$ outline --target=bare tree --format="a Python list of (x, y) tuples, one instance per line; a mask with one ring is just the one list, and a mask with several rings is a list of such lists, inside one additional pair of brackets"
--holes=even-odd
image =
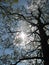
[[(42, 50), (41, 55), (43, 51), (43, 56), (38, 57), (40, 56), (37, 55), (36, 57), (31, 57), (27, 56), (29, 57), (23, 56), (23, 58), (22, 58), (17, 61), (16, 62), (15, 64), (11, 64), (11, 65), (15, 65), (20, 62), (24, 60), (33, 59), (43, 59), (44, 61), (44, 65), (49, 65), (49, 44), (48, 43), (49, 37), (48, 33), (45, 32), (48, 31), (49, 31), (49, 24), (48, 17), (44, 15), (46, 14), (44, 13), (43, 13), (42, 9), (43, 9), (45, 8), (41, 7), (37, 4), (35, 5), (37, 5), (37, 9), (32, 11), (28, 12), (24, 6), (25, 12), (25, 16), (24, 14), (22, 14), (23, 11), (24, 13), (23, 9), (21, 13), (21, 10), (20, 12), (11, 12), (11, 9), (9, 12), (7, 7), (0, 5), (0, 10), (1, 8), (4, 12), (2, 13), (6, 14), (7, 17), (11, 20), (12, 20), (12, 16), (14, 20), (22, 20), (28, 22), (26, 23), (30, 23), (28, 24), (32, 26), (30, 27), (35, 27), (37, 28), (33, 31), (28, 32), (30, 36), (34, 34), (35, 39), (34, 40), (29, 42), (29, 43), (34, 42), (38, 43), (37, 42), (41, 43), (41, 45), (40, 45)], [(38, 48), (38, 46), (35, 50), (28, 52), (24, 55), (27, 55), (29, 53), (36, 51)], [(9, 33), (14, 33), (19, 32), (21, 31), (14, 31), (12, 32), (9, 28)], [(16, 14), (17, 17), (16, 18), (14, 17)], [(47, 17), (47, 21), (45, 18)], [(37, 21), (32, 21), (35, 20)], [(5, 9), (7, 8), (7, 10)], [(45, 4), (45, 6), (46, 6), (46, 5)], [(9, 8), (10, 8), (10, 7), (9, 6)], [(11, 17), (10, 18), (10, 16), (11, 16)], [(28, 37), (29, 37), (29, 36), (28, 35)], [(37, 40), (37, 38), (38, 38), (38, 39)]]

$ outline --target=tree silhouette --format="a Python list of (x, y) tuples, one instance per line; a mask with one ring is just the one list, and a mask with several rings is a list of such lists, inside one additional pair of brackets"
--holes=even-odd
[[(30, 13), (26, 12), (26, 15), (23, 14), (18, 12), (11, 12), (11, 11), (8, 11), (8, 8), (4, 6), (0, 5), (0, 9), (4, 10), (3, 14), (6, 14), (6, 15), (11, 20), (12, 18), (10, 18), (10, 16), (14, 16), (14, 15), (17, 15), (17, 19), (15, 18), (14, 19), (18, 20), (19, 18), (20, 20), (24, 20), (27, 22), (33, 27), (33, 26), (36, 27), (37, 29), (32, 32), (31, 30), (30, 35), (34, 34), (35, 35), (36, 40), (35, 39), (32, 41), (31, 42), (38, 42), (42, 44), (38, 46), (41, 46), (42, 52), (41, 53), (43, 52), (43, 56), (40, 56), (40, 57), (39, 56), (36, 56), (36, 57), (26, 57), (25, 56), (17, 61), (17, 60), (15, 64), (11, 64), (11, 65), (15, 65), (21, 61), (23, 60), (28, 60), (28, 59), (43, 59), (44, 60), (44, 65), (49, 65), (49, 44), (48, 45), (49, 35), (47, 35), (46, 31), (48, 30), (49, 31), (49, 29), (48, 29), (49, 27), (46, 27), (49, 26), (49, 22), (45, 20), (45, 19), (43, 15), (45, 14), (43, 13), (42, 8), (41, 9), (39, 5), (37, 5), (38, 6), (37, 11), (39, 12), (37, 13), (38, 15), (35, 15), (33, 11), (30, 12)], [(16, 33), (16, 32), (20, 32), (20, 31), (14, 31), (13, 32), (9, 29), (9, 32), (8, 33)], [(31, 53), (31, 52), (34, 52), (38, 47), (35, 50), (28, 52), (26, 54)], [(35, 19), (37, 21), (37, 23), (36, 22), (33, 22), (33, 19)], [(39, 40), (36, 39), (39, 37)], [(7, 11), (6, 8), (7, 8)], [(29, 14), (29, 15), (28, 14)], [(28, 15), (28, 16), (27, 15)], [(30, 42), (29, 42), (30, 43)]]

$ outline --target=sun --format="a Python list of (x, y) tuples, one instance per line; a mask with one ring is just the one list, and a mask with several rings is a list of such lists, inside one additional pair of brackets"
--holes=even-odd
[(24, 41), (26, 37), (26, 34), (23, 32), (21, 32), (20, 35), (21, 39)]
[(20, 35), (19, 35), (22, 41), (20, 44), (21, 46), (25, 46), (26, 45), (27, 37), (26, 33), (22, 31), (21, 31)]

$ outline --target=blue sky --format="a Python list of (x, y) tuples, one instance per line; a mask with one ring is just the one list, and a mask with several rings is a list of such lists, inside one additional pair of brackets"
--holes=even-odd
[(25, 0), (19, 0), (18, 3), (15, 3), (13, 4), (14, 8), (23, 6), (23, 4), (26, 8), (27, 4), (27, 1)]

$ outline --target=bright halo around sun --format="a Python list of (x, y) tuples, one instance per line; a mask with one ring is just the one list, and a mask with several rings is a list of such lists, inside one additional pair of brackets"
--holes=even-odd
[(27, 34), (25, 32), (21, 31), (18, 35), (17, 33), (14, 41), (14, 45), (19, 46), (19, 45), (23, 47), (24, 49), (24, 47), (27, 43), (28, 41)]

